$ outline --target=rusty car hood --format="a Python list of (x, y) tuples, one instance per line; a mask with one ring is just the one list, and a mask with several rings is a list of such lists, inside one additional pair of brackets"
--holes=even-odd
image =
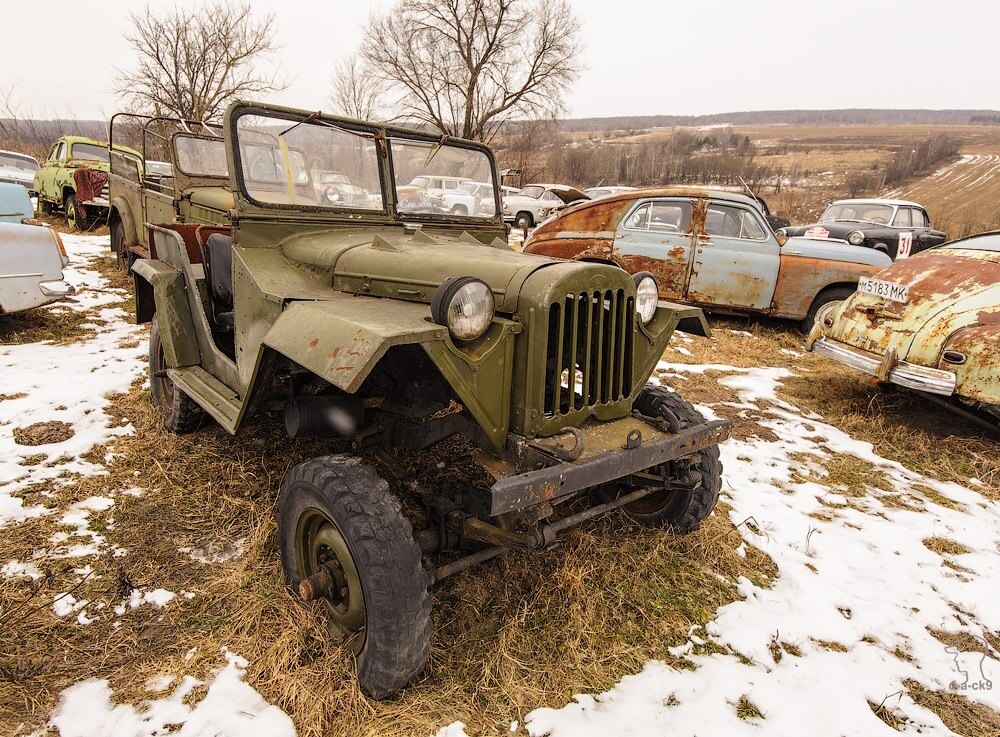
[(900, 304), (867, 294), (855, 293), (834, 312), (832, 326), (824, 332), (831, 339), (880, 355), (894, 347), (899, 358), (924, 365), (936, 366), (941, 349), (948, 337), (960, 328), (977, 323), (1000, 321), (1000, 254), (987, 251), (953, 248), (927, 251), (898, 262), (876, 274), (874, 278), (907, 286), (909, 291), (907, 304)]
[(348, 292), (428, 302), (439, 285), (451, 277), (472, 276), (487, 282), (494, 294), (499, 312), (514, 312), (520, 287), (531, 273), (561, 260), (516, 252), (500, 240), (487, 245), (470, 234), (406, 232), (394, 228), (375, 232), (367, 228), (307, 234), (293, 237), (281, 244), (282, 253), (292, 262), (310, 267), (333, 270), (335, 288)]

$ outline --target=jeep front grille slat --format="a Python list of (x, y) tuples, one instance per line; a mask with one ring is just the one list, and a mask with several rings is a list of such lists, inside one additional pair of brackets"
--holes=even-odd
[(634, 298), (621, 289), (568, 294), (563, 300), (549, 304), (548, 333), (546, 339), (546, 378), (544, 412), (547, 417), (582, 412), (594, 406), (617, 403), (631, 395), (632, 371), (633, 324), (635, 311)]

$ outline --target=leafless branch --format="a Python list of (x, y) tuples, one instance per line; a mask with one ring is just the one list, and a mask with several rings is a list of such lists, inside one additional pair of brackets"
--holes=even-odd
[(566, 0), (403, 0), (388, 12), (370, 17), (361, 56), (373, 75), (398, 94), (400, 112), (413, 121), (451, 135), (490, 141), (504, 124), (517, 118), (547, 118), (563, 109), (565, 91), (579, 74), (579, 25)]
[(173, 7), (158, 16), (148, 5), (143, 13), (130, 13), (132, 32), (126, 37), (136, 54), (135, 65), (128, 71), (118, 70), (118, 90), (136, 110), (202, 121), (217, 121), (229, 100), (274, 92), (287, 86), (278, 78), (277, 70), (263, 71), (267, 61), (279, 48), (275, 40), (276, 24), (273, 14), (256, 19), (249, 4), (236, 4), (218, 0), (210, 5), (192, 9)]

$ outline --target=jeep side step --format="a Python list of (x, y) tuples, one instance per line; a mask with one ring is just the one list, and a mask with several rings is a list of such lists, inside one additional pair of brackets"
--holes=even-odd
[(188, 367), (168, 369), (167, 375), (175, 385), (196, 402), (224, 428), (230, 433), (234, 432), (240, 415), (241, 407), (240, 397), (227, 386), (199, 366), (188, 366)]

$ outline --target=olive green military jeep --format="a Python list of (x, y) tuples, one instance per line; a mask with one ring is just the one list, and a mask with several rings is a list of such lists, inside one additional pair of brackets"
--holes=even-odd
[[(228, 109), (222, 129), (232, 206), (218, 223), (148, 222), (149, 254), (134, 263), (138, 321), (150, 323), (151, 396), (170, 431), (192, 432), (207, 415), (234, 434), (255, 414), (282, 402), (285, 428), (291, 436), (346, 435), (355, 454), (325, 455), (291, 469), (280, 488), (279, 543), (287, 583), (297, 595), (326, 609), (330, 631), (354, 651), (360, 687), (373, 698), (387, 697), (424, 669), (432, 631), (429, 585), (512, 548), (543, 551), (567, 528), (619, 507), (638, 522), (688, 532), (711, 512), (719, 495), (721, 466), (717, 444), (728, 436), (728, 422), (706, 422), (692, 406), (664, 387), (646, 384), (674, 328), (708, 334), (701, 310), (658, 301), (653, 277), (602, 264), (566, 261), (518, 253), (507, 246), (493, 153), (482, 144), (267, 105), (236, 103)], [(364, 458), (388, 448), (418, 453), (446, 440), (467, 446), (485, 482), (413, 490), (418, 522)], [(431, 176), (461, 177), (490, 185), (495, 205), (468, 216), (437, 208), (416, 183)], [(174, 162), (190, 174), (197, 174), (193, 160)]]

